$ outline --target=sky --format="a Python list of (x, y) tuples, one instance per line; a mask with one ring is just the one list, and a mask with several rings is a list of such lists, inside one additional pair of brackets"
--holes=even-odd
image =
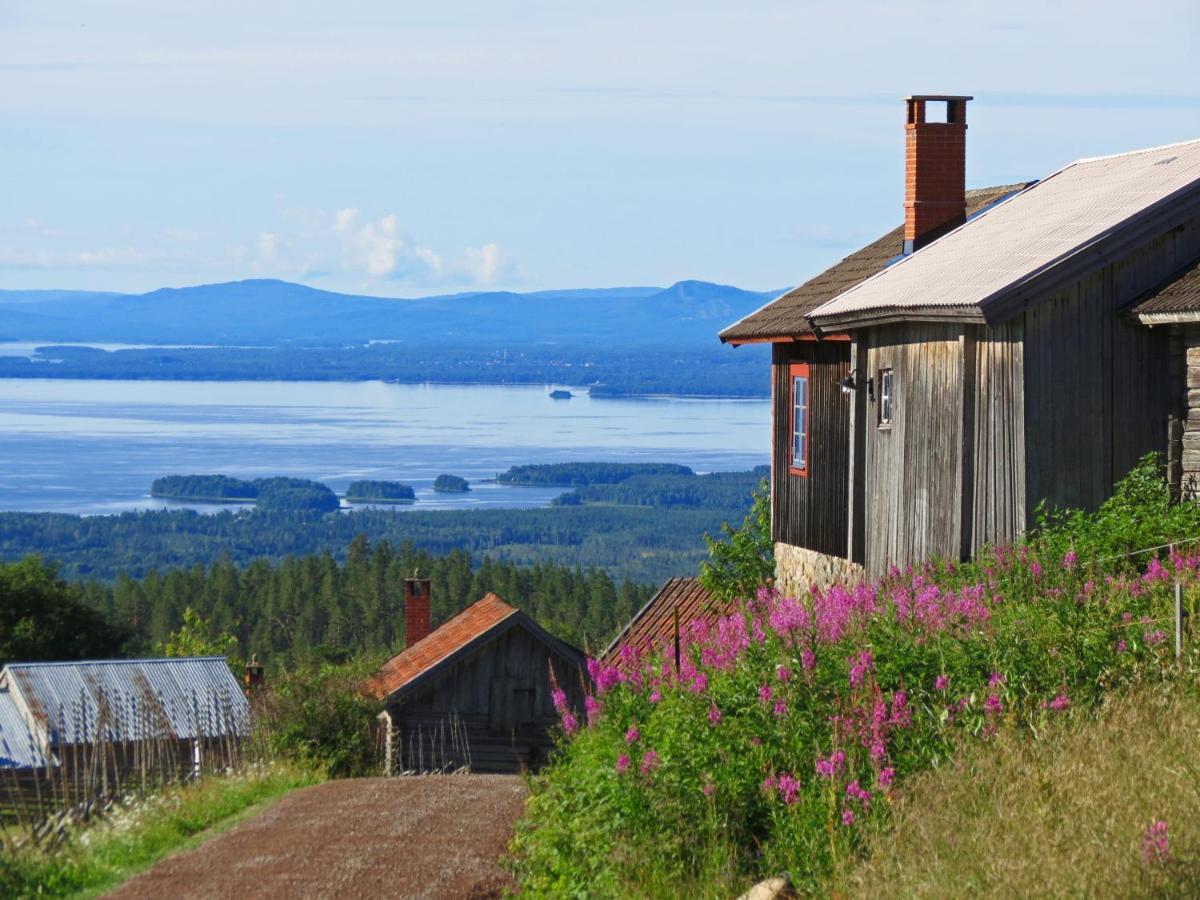
[(0, 0), (0, 287), (131, 291), (259, 277), (283, 278), (330, 290), (401, 297), (474, 290), (660, 285), (693, 278), (770, 291), (802, 281), (902, 221), (903, 96), (913, 93), (968, 94), (968, 187), (1040, 178), (1074, 159), (1200, 138), (1200, 4), (1195, 0), (1008, 0), (1004, 2), (711, 2), (707, 0), (610, 0), (604, 3), (321, 0), (167, 0)]

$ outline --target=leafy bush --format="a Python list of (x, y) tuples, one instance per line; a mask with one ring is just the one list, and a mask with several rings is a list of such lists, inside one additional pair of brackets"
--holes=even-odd
[[(1071, 515), (1047, 525), (1031, 544), (987, 551), (972, 565), (930, 564), (858, 586), (837, 586), (792, 599), (762, 588), (733, 617), (690, 627), (679, 672), (658, 654), (640, 657), (628, 650), (619, 669), (591, 668), (596, 694), (588, 700), (588, 725), (580, 729), (564, 709), (564, 738), (552, 765), (535, 784), (526, 819), (513, 845), (517, 877), (532, 894), (734, 894), (755, 879), (786, 870), (802, 890), (820, 891), (841, 877), (864, 849), (864, 834), (887, 824), (893, 791), (909, 777), (947, 762), (964, 740), (990, 740), (1013, 729), (1041, 730), (1049, 723), (1093, 706), (1115, 687), (1165, 672), (1174, 665), (1167, 633), (1175, 577), (1193, 592), (1200, 586), (1200, 549), (1195, 546), (1150, 560), (1142, 573), (1122, 561), (1090, 560), (1065, 547), (1080, 546), (1084, 535), (1097, 535), (1090, 547), (1117, 540), (1156, 539), (1153, 516), (1130, 510), (1144, 525), (1117, 539), (1110, 507), (1093, 516)], [(707, 578), (734, 584), (758, 563), (752, 523)], [(1126, 504), (1157, 503), (1159, 494), (1135, 485), (1118, 492)]]
[(331, 777), (350, 777), (375, 774), (379, 762), (374, 729), (379, 704), (364, 692), (363, 683), (378, 667), (379, 660), (362, 657), (349, 662), (337, 663), (315, 660), (271, 677), (264, 692), (254, 699), (254, 711), (264, 729), (272, 752), (304, 766), (319, 768)]
[(715, 539), (705, 533), (704, 538), (710, 558), (701, 565), (701, 581), (710, 594), (722, 601), (753, 595), (758, 587), (773, 576), (775, 564), (770, 524), (770, 489), (764, 478), (753, 493), (753, 505), (739, 529), (734, 529), (726, 523), (722, 525), (723, 539)]

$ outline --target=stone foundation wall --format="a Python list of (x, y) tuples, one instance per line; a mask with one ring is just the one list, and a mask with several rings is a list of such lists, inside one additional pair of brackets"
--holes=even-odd
[(824, 588), (836, 583), (851, 584), (864, 580), (865, 574), (863, 567), (846, 559), (832, 556), (785, 543), (776, 543), (774, 549), (776, 564), (776, 586), (786, 596), (799, 596), (807, 592), (814, 585)]

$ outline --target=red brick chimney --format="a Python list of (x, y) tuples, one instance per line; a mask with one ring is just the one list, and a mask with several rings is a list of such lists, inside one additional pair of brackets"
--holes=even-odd
[(966, 214), (965, 175), (966, 102), (974, 98), (968, 96), (914, 95), (906, 98), (906, 149), (904, 253), (911, 253), (963, 223)]
[(405, 598), (406, 620), (405, 646), (410, 647), (431, 633), (431, 583), (429, 579), (421, 577), (419, 571), (414, 571), (413, 576), (405, 580)]

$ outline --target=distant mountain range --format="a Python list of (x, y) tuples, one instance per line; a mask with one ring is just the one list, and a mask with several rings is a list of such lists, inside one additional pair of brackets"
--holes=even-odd
[(531, 292), (480, 292), (412, 299), (393, 299), (335, 293), (283, 281), (258, 279), (182, 288), (165, 288), (139, 295), (73, 291), (0, 291), (0, 340), (251, 346), (331, 346), (383, 341), (451, 346), (564, 344), (574, 346), (713, 343), (719, 330), (778, 295), (779, 291), (757, 292), (699, 281), (682, 281), (667, 288), (633, 287)]

